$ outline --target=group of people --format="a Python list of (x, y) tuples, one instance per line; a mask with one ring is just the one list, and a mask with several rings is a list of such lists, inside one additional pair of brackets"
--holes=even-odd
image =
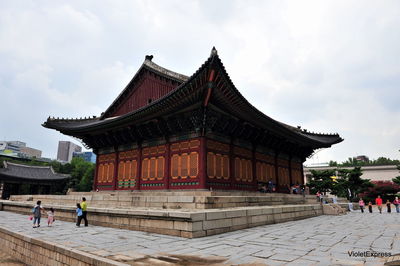
[[(391, 205), (392, 203), (395, 207), (397, 213), (400, 213), (400, 202), (397, 196), (394, 200), (395, 201), (391, 202), (388, 199), (386, 202), (387, 213), (391, 213)], [(383, 202), (382, 198), (378, 195), (376, 199), (375, 198), (375, 203), (377, 206), (380, 213), (382, 213), (382, 208)], [(362, 198), (360, 198), (359, 203), (360, 209), (362, 213), (364, 213), (365, 205), (365, 203)], [(371, 200), (368, 204), (368, 209), (369, 213), (372, 213), (373, 211), (372, 204)]]
[[(77, 219), (76, 226), (79, 227), (83, 218), (85, 224), (83, 225), (88, 226), (87, 213), (87, 206), (86, 199), (84, 196), (81, 203), (77, 203), (77, 210), (76, 208)], [(33, 228), (41, 227), (40, 226), (40, 224), (42, 212), (46, 212), (46, 210), (42, 207), (40, 199), (36, 204), (32, 210), (32, 214), (29, 218), (33, 220)], [(47, 212), (47, 220), (48, 226), (52, 226), (55, 220), (55, 213), (53, 208), (49, 208)]]
[(306, 186), (303, 184), (300, 185), (298, 184), (294, 185), (293, 184), (290, 188), (290, 193), (293, 194), (300, 194), (304, 195), (305, 194)]
[(269, 180), (267, 184), (263, 184), (259, 189), (260, 192), (265, 193), (271, 193), (276, 191), (276, 186), (273, 181)]

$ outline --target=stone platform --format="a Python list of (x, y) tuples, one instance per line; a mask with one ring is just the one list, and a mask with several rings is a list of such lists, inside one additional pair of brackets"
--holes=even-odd
[[(92, 207), (88, 208), (88, 218), (91, 224), (109, 227), (126, 229), (156, 233), (191, 238), (202, 237), (247, 228), (263, 225), (283, 222), (307, 218), (317, 216), (322, 214), (322, 206), (318, 204), (303, 204), (301, 205), (248, 206), (244, 207), (217, 209), (187, 209), (183, 210), (138, 208), (133, 209), (111, 208), (104, 208)], [(76, 221), (75, 206), (58, 205), (45, 203), (42, 207), (47, 208), (54, 207), (57, 219), (67, 221)], [(33, 206), (32, 202), (0, 201), (3, 210), (29, 215)]]
[(91, 224), (109, 227), (157, 233), (188, 238), (194, 238), (207, 236), (263, 225), (302, 219), (322, 215), (323, 209), (314, 196), (308, 196), (274, 193), (270, 194), (256, 192), (188, 191), (170, 192), (166, 191), (140, 192), (118, 191), (114, 192), (92, 192), (80, 193), (76, 192), (65, 195), (28, 195), (12, 196), (10, 201), (0, 201), (3, 210), (26, 214), (30, 214), (32, 207), (40, 199), (44, 208), (54, 207), (58, 219), (66, 221), (76, 221), (76, 203), (81, 201), (82, 197), (86, 197), (88, 204), (88, 217)]
[[(193, 239), (106, 227), (94, 226), (76, 228), (74, 223), (56, 220), (53, 227), (47, 227), (43, 221), (41, 227), (33, 229), (31, 223), (25, 215), (0, 210), (0, 248), (28, 265), (126, 265), (169, 265), (173, 266), (184, 265), (212, 265), (265, 265), (306, 266), (345, 265), (376, 266), (388, 263), (387, 265), (399, 265), (400, 237), (399, 213), (379, 213), (375, 207), (373, 213), (352, 212), (341, 216), (330, 216), (324, 215), (308, 219), (245, 229), (233, 232)], [(366, 252), (366, 251), (392, 255), (391, 257), (371, 256), (350, 256), (349, 252)]]
[(300, 195), (277, 193), (242, 192), (236, 191), (226, 192), (228, 191), (145, 191), (138, 192), (124, 191), (117, 191), (115, 192), (73, 192), (66, 195), (15, 195), (10, 198), (11, 201), (34, 201), (41, 200), (43, 204), (68, 205), (75, 206), (77, 202), (81, 201), (82, 197), (86, 197), (89, 206), (93, 207), (108, 208), (134, 208), (139, 207), (169, 209), (202, 209), (229, 208), (251, 206), (259, 206), (307, 204), (316, 204), (316, 197), (308, 194), (304, 197)]

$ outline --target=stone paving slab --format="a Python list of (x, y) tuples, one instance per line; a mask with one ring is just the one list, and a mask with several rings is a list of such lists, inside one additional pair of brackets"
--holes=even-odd
[[(10, 212), (0, 211), (0, 226), (12, 231), (24, 234), (30, 237), (53, 242), (82, 251), (116, 260), (134, 262), (138, 265), (144, 264), (144, 258), (160, 265), (176, 260), (183, 260), (177, 256), (188, 255), (194, 255), (188, 259), (214, 257), (220, 263), (235, 265), (240, 264), (259, 263), (259, 265), (383, 265), (386, 259), (380, 258), (357, 256), (349, 256), (349, 252), (358, 252), (373, 251), (400, 254), (400, 214), (359, 213), (354, 212), (341, 216), (320, 216), (303, 220), (262, 226), (202, 238), (192, 239), (135, 231), (96, 226), (83, 227), (75, 227), (74, 223), (57, 220), (52, 228), (47, 226), (44, 218), (40, 228), (33, 228), (27, 216)], [(213, 264), (205, 259), (208, 264)]]

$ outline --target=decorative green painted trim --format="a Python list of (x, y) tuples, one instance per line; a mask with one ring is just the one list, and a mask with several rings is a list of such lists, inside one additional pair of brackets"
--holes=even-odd
[(174, 135), (169, 138), (169, 141), (172, 142), (179, 141), (188, 140), (192, 139), (197, 138), (200, 136), (197, 132), (191, 132), (191, 133), (179, 135)]
[(112, 147), (107, 147), (103, 148), (100, 148), (98, 151), (98, 155), (113, 153), (115, 152), (115, 149)]
[(111, 188), (114, 186), (110, 185), (97, 185), (97, 187), (104, 188)]
[(227, 186), (226, 187), (230, 186), (230, 183), (221, 183), (211, 182), (207, 182), (207, 185), (223, 186)]
[(251, 188), (255, 187), (253, 186), (255, 185), (243, 184), (233, 184), (234, 187)]
[(129, 180), (127, 181), (118, 181), (118, 188), (124, 188), (135, 187), (136, 185), (136, 180)]
[(172, 186), (177, 186), (192, 185), (199, 185), (199, 182), (174, 182), (176, 183), (171, 183)]
[(147, 187), (160, 186), (164, 186), (164, 183), (144, 183), (140, 185), (143, 187)]
[(138, 144), (136, 143), (129, 143), (131, 144), (127, 144), (118, 146), (118, 151), (126, 151), (133, 150), (138, 148)]
[(206, 138), (209, 140), (212, 140), (220, 142), (226, 144), (230, 144), (230, 138), (226, 136), (217, 134), (213, 132), (214, 133), (211, 133), (207, 134)]
[(249, 149), (247, 150), (252, 150), (252, 146), (251, 142), (246, 141), (244, 140), (238, 139), (234, 139), (233, 144), (234, 145), (239, 147)]
[(166, 144), (166, 140), (163, 138), (156, 138), (158, 139), (146, 140), (148, 141), (143, 141), (142, 146), (142, 148), (149, 147), (157, 146), (161, 145)]

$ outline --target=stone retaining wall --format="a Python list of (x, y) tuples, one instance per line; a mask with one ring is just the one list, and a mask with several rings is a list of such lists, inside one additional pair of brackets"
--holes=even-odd
[(202, 209), (229, 208), (251, 206), (264, 206), (294, 204), (312, 204), (316, 203), (315, 197), (308, 195), (304, 197), (300, 195), (296, 195), (275, 193), (230, 193), (217, 192), (199, 191), (191, 192), (156, 192), (152, 193), (132, 192), (96, 193), (97, 192), (78, 193), (78, 192), (67, 195), (19, 195), (11, 196), (11, 201), (34, 201), (41, 200), (43, 204), (66, 205), (76, 205), (76, 203), (81, 201), (82, 197), (86, 197), (88, 204), (93, 207), (106, 208), (129, 208), (136, 207), (153, 208), (176, 209)]
[(52, 266), (71, 265), (88, 266), (92, 265), (105, 266), (127, 266), (128, 264), (118, 262), (66, 247), (61, 245), (37, 239), (10, 231), (0, 226), (0, 249), (9, 254), (13, 257), (29, 265), (45, 265)]
[[(214, 210), (189, 210), (185, 211), (171, 210), (146, 210), (118, 209), (88, 208), (88, 215), (89, 223), (93, 225), (134, 230), (191, 238), (201, 237), (263, 225), (283, 222), (307, 218), (322, 215), (322, 208), (320, 204), (313, 205), (296, 205), (264, 206), (246, 207)], [(29, 215), (31, 214), (32, 204), (20, 202), (2, 201), (4, 211), (10, 211)], [(56, 219), (74, 222), (76, 217), (75, 212), (75, 208), (71, 206), (59, 206), (51, 205), (55, 209)], [(50, 206), (43, 205), (45, 208)]]

